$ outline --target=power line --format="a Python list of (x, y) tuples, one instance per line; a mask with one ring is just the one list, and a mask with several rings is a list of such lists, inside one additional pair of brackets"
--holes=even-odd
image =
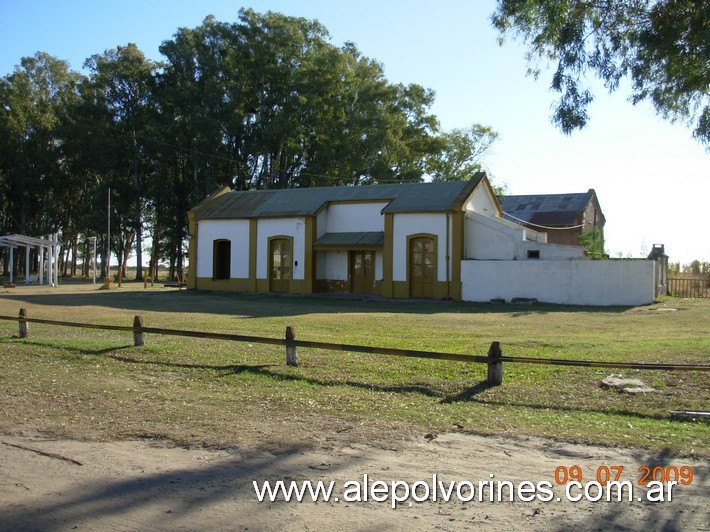
[(503, 214), (513, 219), (528, 225), (544, 229), (551, 230), (564, 230), (580, 228), (591, 223), (592, 222), (585, 222), (581, 224), (573, 226), (557, 227), (544, 226), (542, 225), (532, 223), (522, 219), (516, 217), (504, 211)]

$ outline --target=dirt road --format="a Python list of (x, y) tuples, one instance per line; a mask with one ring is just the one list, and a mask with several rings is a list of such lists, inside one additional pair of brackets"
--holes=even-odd
[[(428, 435), (389, 449), (347, 442), (346, 436), (334, 434), (324, 445), (287, 449), (277, 454), (246, 449), (215, 450), (178, 448), (157, 440), (92, 442), (53, 439), (34, 432), (20, 430), (0, 435), (0, 528), (4, 530), (131, 530), (222, 529), (245, 530), (474, 530), (562, 530), (577, 529), (666, 530), (710, 530), (708, 463), (684, 459), (664, 460), (633, 451), (566, 444), (538, 439), (507, 440), (456, 433)], [(671, 502), (569, 502), (554, 480), (556, 467), (580, 465), (585, 481), (594, 480), (600, 466), (623, 466), (622, 480), (634, 481), (634, 500), (648, 493), (637, 484), (640, 466), (664, 466), (691, 465), (694, 476), (692, 484), (674, 486)], [(355, 502), (355, 480), (364, 485), (364, 474), (371, 489), (375, 481), (420, 483), (415, 494), (422, 498), (435, 473), (447, 490), (453, 480), (465, 498), (469, 496), (467, 480), (478, 490), (478, 482), (511, 481), (516, 487), (523, 481), (550, 482), (555, 496), (548, 503), (543, 500), (504, 502), (477, 501), (461, 502), (453, 488), (451, 500), (417, 502), (411, 498), (392, 507), (391, 499), (375, 503), (370, 490), (367, 501)], [(308, 502), (258, 502), (253, 480), (262, 488), (264, 480), (335, 481), (331, 501)]]

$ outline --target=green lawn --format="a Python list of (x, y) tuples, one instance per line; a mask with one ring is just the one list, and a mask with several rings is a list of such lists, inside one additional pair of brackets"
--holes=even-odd
[[(636, 397), (601, 388), (598, 383), (613, 370), (505, 363), (503, 387), (484, 387), (486, 365), (299, 348), (300, 367), (286, 367), (284, 347), (146, 334), (146, 347), (132, 348), (132, 334), (31, 324), (29, 339), (17, 339), (17, 322), (0, 321), (1, 428), (12, 430), (28, 426), (59, 435), (103, 439), (148, 436), (165, 437), (181, 443), (225, 446), (258, 445), (277, 448), (298, 442), (323, 442), (331, 432), (351, 431), (353, 439), (382, 442), (433, 431), (461, 430), (475, 433), (518, 436), (547, 436), (568, 441), (640, 447), (680, 455), (710, 456), (710, 423), (670, 421), (669, 410), (710, 410), (710, 373), (624, 370), (622, 375), (641, 379), (659, 391)], [(306, 297), (190, 292), (128, 284), (106, 292), (81, 283), (58, 288), (26, 287), (0, 291), (0, 315), (17, 316), (20, 307), (26, 308), (30, 317), (131, 326), (134, 314), (142, 314), (145, 326), (198, 330), (279, 338), (292, 325), (298, 339), (457, 353), (485, 355), (492, 340), (500, 341), (504, 355), (606, 361), (710, 364), (710, 300), (667, 299), (650, 306), (630, 308), (489, 305), (455, 302), (366, 300), (342, 297)]]

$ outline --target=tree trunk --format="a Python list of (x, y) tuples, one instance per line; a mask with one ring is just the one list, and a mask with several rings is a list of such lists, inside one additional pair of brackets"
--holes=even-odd
[(61, 277), (67, 277), (67, 272), (69, 261), (69, 255), (71, 249), (68, 243), (61, 246), (62, 249), (58, 258), (56, 267), (62, 271)]
[(100, 277), (105, 279), (108, 275), (107, 268), (107, 263), (106, 258), (107, 260), (106, 247), (103, 245), (99, 244), (99, 250), (98, 259), (101, 263), (100, 270)]
[(89, 275), (89, 269), (88, 262), (87, 258), (89, 257), (90, 249), (89, 245), (88, 240), (84, 240), (82, 247), (83, 248), (82, 253), (82, 275), (81, 273), (82, 278), (87, 278)]
[(71, 273), (71, 277), (75, 278), (77, 274), (78, 252), (78, 235), (76, 235), (72, 242), (72, 260)]
[(138, 161), (138, 146), (135, 126), (133, 132), (134, 157), (133, 158), (133, 170), (135, 202), (135, 235), (136, 267), (136, 281), (143, 281), (142, 268), (142, 209), (140, 191), (140, 185)]

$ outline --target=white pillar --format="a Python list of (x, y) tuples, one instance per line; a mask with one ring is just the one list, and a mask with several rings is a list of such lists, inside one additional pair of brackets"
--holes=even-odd
[(25, 262), (25, 282), (27, 285), (29, 281), (30, 267), (30, 245), (26, 243), (25, 247), (26, 251)]
[(96, 277), (97, 261), (96, 263), (97, 257), (97, 237), (92, 237), (93, 247), (93, 283), (95, 286), (96, 282)]
[(14, 265), (14, 246), (10, 245), (12, 246), (9, 246), (10, 252), (10, 283), (14, 283), (14, 273), (13, 269)]
[(54, 254), (55, 258), (54, 279), (54, 286), (58, 286), (58, 275), (59, 259), (58, 261), (59, 256), (58, 233), (54, 233)]
[[(38, 246), (39, 258), (38, 279), (38, 283), (41, 287), (44, 281), (44, 266), (45, 268), (44, 259), (44, 249), (42, 245)], [(49, 267), (48, 263), (46, 267)]]
[(54, 249), (52, 243), (52, 234), (48, 235), (47, 254), (47, 285), (50, 286), (53, 284), (53, 253)]
[(53, 254), (52, 235), (49, 235), (48, 239), (49, 241), (47, 248), (47, 285), (50, 286), (53, 284), (53, 273), (52, 269), (53, 265)]

